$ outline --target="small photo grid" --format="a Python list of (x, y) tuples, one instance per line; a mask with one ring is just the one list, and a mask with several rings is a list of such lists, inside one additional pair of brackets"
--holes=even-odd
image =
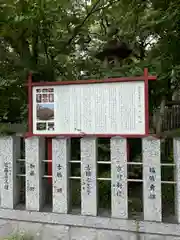
[(45, 131), (46, 129), (46, 122), (37, 122), (36, 125), (36, 129), (40, 131)]
[(39, 88), (41, 89), (36, 89), (36, 118), (37, 116), (36, 123), (36, 130), (41, 131), (53, 131), (55, 130), (54, 117), (54, 89), (52, 88)]
[(36, 89), (36, 103), (53, 103), (54, 101), (54, 89), (52, 88), (46, 88), (44, 89)]
[(47, 128), (48, 126), (48, 131), (54, 131), (55, 130), (54, 127), (54, 122), (49, 122), (46, 124), (48, 124)]
[(54, 122), (37, 122), (36, 125), (36, 130), (41, 131), (48, 131), (46, 130), (50, 131), (54, 131), (55, 130), (54, 126)]

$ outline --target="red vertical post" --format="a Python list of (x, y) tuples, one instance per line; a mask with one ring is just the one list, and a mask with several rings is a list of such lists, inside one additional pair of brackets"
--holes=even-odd
[(33, 113), (32, 102), (33, 101), (32, 97), (33, 99), (32, 94), (32, 73), (29, 73), (28, 80), (28, 135), (31, 136), (33, 135)]
[(128, 142), (128, 138), (127, 141), (127, 162), (131, 161), (130, 160), (130, 146)]
[(149, 135), (149, 99), (148, 84), (149, 77), (148, 74), (148, 70), (146, 67), (144, 70), (144, 78), (145, 82), (144, 80), (145, 85), (144, 89), (145, 99), (145, 134), (148, 135)]

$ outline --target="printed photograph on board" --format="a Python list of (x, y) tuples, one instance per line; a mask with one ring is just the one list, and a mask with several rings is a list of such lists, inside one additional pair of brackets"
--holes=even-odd
[(41, 93), (41, 89), (36, 89), (36, 93)]
[(42, 131), (46, 130), (46, 122), (40, 122), (36, 123), (36, 130)]
[(37, 104), (37, 120), (43, 121), (47, 121), (54, 120), (54, 104)]
[(41, 94), (37, 94), (36, 97), (36, 101), (37, 103), (41, 103), (41, 97), (42, 95)]
[(54, 94), (49, 94), (49, 102), (54, 102)]
[(53, 88), (49, 88), (48, 91), (49, 92), (51, 93), (55, 91), (54, 90)]
[(45, 102), (49, 102), (48, 94), (42, 94), (42, 102), (47, 103)]
[(47, 93), (48, 91), (48, 89), (42, 89), (43, 94), (44, 93)]
[(48, 122), (48, 131), (54, 131), (55, 130), (54, 127), (54, 122)]

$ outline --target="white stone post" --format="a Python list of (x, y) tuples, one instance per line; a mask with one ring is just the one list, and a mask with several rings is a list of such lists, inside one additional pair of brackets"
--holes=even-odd
[(45, 139), (40, 137), (33, 137), (25, 139), (25, 150), (26, 170), (26, 208), (27, 210), (36, 211), (40, 211), (41, 207), (43, 206), (44, 200), (43, 195), (42, 174), (42, 160), (45, 160)]
[(142, 140), (143, 142), (142, 146), (143, 150), (143, 185), (144, 215), (144, 220), (151, 221), (162, 221), (162, 211), (161, 190), (161, 155), (160, 144), (160, 140), (152, 137), (149, 137)]
[(175, 211), (178, 223), (180, 223), (180, 138), (175, 138), (177, 139), (173, 139), (173, 149), (174, 155), (175, 171), (175, 179), (176, 183), (175, 192), (175, 209), (176, 207)]
[(96, 216), (97, 214), (97, 139), (92, 137), (86, 137), (81, 139), (81, 214), (83, 215), (87, 215)]
[(69, 171), (70, 151), (70, 139), (62, 138), (56, 138), (52, 140), (52, 165), (53, 165), (52, 169), (53, 187), (53, 212), (62, 213), (68, 213), (69, 207), (69, 178)]
[(112, 217), (118, 218), (122, 218), (127, 219), (128, 217), (128, 203), (127, 182), (127, 140), (119, 137), (115, 137), (111, 138), (111, 209)]
[(15, 207), (19, 200), (19, 195), (20, 191), (18, 188), (16, 174), (16, 161), (20, 156), (20, 137), (12, 136), (6, 136), (4, 137), (0, 137), (0, 162), (1, 184), (1, 188), (0, 192), (1, 196), (1, 207), (3, 208), (7, 208), (12, 209)]

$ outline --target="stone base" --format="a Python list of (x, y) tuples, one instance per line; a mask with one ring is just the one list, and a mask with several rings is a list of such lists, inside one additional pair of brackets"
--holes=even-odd
[(16, 210), (0, 209), (0, 239), (13, 235), (17, 233), (21, 234), (25, 234), (33, 236), (35, 240), (165, 240), (180, 240), (180, 224), (169, 224), (154, 222), (146, 222), (130, 220), (117, 219), (113, 218), (93, 217), (80, 216), (67, 214), (61, 214), (37, 212), (33, 212), (20, 210)]
[(153, 235), (149, 234), (142, 234), (130, 232), (108, 230), (98, 229), (79, 227), (74, 227), (58, 225), (46, 224), (27, 222), (15, 221), (7, 220), (9, 221), (0, 220), (0, 239), (14, 235), (18, 233), (21, 235), (33, 236), (35, 240), (165, 240), (176, 240), (180, 239), (180, 237), (174, 236)]

